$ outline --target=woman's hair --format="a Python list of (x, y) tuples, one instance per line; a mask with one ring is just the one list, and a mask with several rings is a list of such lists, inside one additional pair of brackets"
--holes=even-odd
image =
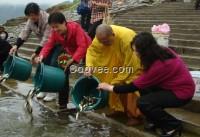
[(25, 8), (24, 12), (26, 16), (30, 16), (28, 15), (33, 14), (38, 15), (40, 12), (40, 8), (38, 4), (36, 3), (28, 3)]
[(172, 53), (166, 48), (159, 46), (156, 41), (152, 34), (148, 32), (142, 32), (135, 36), (135, 38), (133, 40), (131, 45), (136, 47), (135, 48), (136, 51), (139, 55), (140, 60), (141, 58), (141, 63), (144, 69), (144, 70), (148, 70), (153, 63), (157, 60), (164, 61), (168, 59), (175, 58), (175, 55)]
[(59, 12), (55, 12), (51, 14), (50, 15), (48, 19), (48, 24), (56, 23), (61, 24), (67, 21), (66, 20), (66, 19), (64, 15), (62, 14), (64, 13)]

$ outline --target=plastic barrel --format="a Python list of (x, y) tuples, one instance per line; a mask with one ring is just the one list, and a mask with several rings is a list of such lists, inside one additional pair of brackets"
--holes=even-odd
[(65, 74), (63, 70), (59, 68), (46, 65), (42, 64), (38, 65), (35, 75), (33, 79), (35, 89), (39, 92), (39, 91), (46, 92), (58, 92), (64, 88), (65, 86), (66, 79), (65, 78)]
[(21, 81), (25, 81), (28, 80), (31, 74), (32, 68), (32, 64), (28, 61), (19, 57), (13, 56), (9, 56), (5, 62), (4, 61), (3, 67), (4, 65), (4, 70), (3, 74), (8, 74), (9, 77), (7, 78), (10, 78)]
[(77, 108), (79, 108), (79, 104), (80, 104), (84, 97), (85, 96), (89, 96), (98, 98), (98, 99), (95, 104), (92, 105), (85, 110), (88, 110), (97, 109), (106, 105), (107, 105), (108, 99), (108, 93), (103, 91), (98, 91), (100, 90), (96, 89), (99, 83), (99, 81), (96, 77), (92, 76), (93, 77), (80, 77), (75, 83), (72, 89), (71, 88), (71, 93), (72, 101)]

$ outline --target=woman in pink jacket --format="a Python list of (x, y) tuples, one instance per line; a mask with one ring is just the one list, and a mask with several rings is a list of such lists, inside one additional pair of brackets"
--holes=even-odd
[(171, 50), (167, 48), (162, 47), (158, 45), (152, 34), (146, 32), (142, 32), (135, 37), (132, 44), (133, 48), (137, 53), (139, 57), (144, 68), (144, 73), (131, 83), (126, 85), (119, 85), (115, 86), (105, 83), (101, 83), (98, 88), (117, 93), (127, 93), (127, 91), (132, 92), (139, 90), (141, 94), (141, 97), (138, 101), (138, 106), (141, 111), (147, 119), (151, 124), (146, 128), (150, 129), (161, 128), (162, 132), (161, 137), (174, 137), (178, 133), (181, 137), (182, 126), (181, 122), (174, 117), (167, 113), (164, 109), (174, 107), (180, 107), (188, 103), (192, 99), (195, 90), (195, 86), (192, 78), (189, 72), (182, 59), (175, 53)]

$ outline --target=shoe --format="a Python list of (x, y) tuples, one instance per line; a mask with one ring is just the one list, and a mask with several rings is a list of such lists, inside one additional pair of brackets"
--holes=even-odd
[(45, 97), (47, 93), (43, 92), (39, 92), (41, 93), (37, 94), (36, 98), (37, 96), (37, 99), (41, 99)]
[(177, 136), (177, 133), (179, 137), (181, 137), (183, 128), (181, 124), (180, 126), (173, 130), (169, 131), (166, 132), (166, 130), (162, 135), (161, 133), (160, 137), (173, 137)]
[(114, 111), (105, 115), (108, 117), (113, 118), (115, 118), (120, 117), (124, 115), (124, 113), (120, 111)]
[(137, 118), (131, 117), (133, 118), (128, 118), (128, 120), (126, 124), (128, 126), (134, 126), (139, 125), (143, 123), (143, 120), (141, 118)]
[(47, 94), (43, 100), (43, 101), (48, 102), (55, 100), (57, 98), (57, 94), (55, 93), (47, 93)]
[(144, 124), (144, 130), (150, 132), (155, 132), (156, 131), (156, 127), (154, 123), (149, 121), (146, 121)]

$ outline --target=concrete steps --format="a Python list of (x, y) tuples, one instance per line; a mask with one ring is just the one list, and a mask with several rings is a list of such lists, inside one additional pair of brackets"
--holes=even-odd
[(200, 47), (189, 47), (177, 45), (170, 45), (170, 47), (180, 54), (183, 55), (181, 54), (187, 55), (191, 55), (191, 54), (195, 56), (196, 56), (200, 55)]
[(200, 136), (200, 121), (199, 117), (200, 113), (191, 112), (187, 110), (183, 109), (179, 109), (175, 108), (177, 109), (167, 109), (167, 110), (170, 114), (174, 116), (183, 122), (184, 131), (183, 134), (184, 137), (184, 132), (189, 132), (195, 134), (197, 135), (195, 136)]
[(143, 31), (147, 31), (150, 32), (153, 25), (161, 24), (163, 23), (167, 23), (171, 26), (171, 31), (169, 43), (170, 47), (177, 51), (183, 58), (183, 60), (187, 63), (189, 68), (192, 70), (200, 70), (200, 15), (200, 11), (198, 10), (194, 10), (194, 3), (172, 2), (165, 2), (163, 3), (158, 5), (150, 6), (145, 6), (133, 9), (129, 9), (125, 11), (113, 14), (113, 19), (116, 24), (130, 28), (134, 30), (138, 33)]

